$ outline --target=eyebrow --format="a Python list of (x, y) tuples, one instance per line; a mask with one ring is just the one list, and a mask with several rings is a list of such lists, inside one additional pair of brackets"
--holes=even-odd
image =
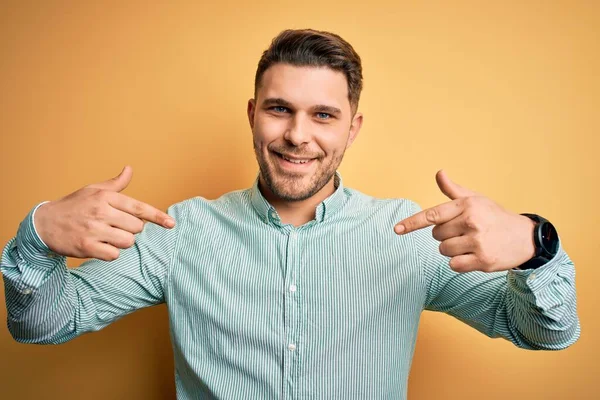
[[(267, 107), (272, 106), (280, 106), (288, 108), (293, 108), (293, 104), (284, 99), (280, 98), (268, 98), (263, 101), (263, 106)], [(331, 114), (336, 115), (341, 115), (342, 111), (338, 108), (332, 106), (324, 105), (316, 105), (312, 107), (312, 112), (319, 112)]]
[(292, 108), (292, 104), (289, 102), (281, 98), (268, 98), (264, 100), (263, 105), (266, 106), (276, 106), (276, 105), (285, 107)]

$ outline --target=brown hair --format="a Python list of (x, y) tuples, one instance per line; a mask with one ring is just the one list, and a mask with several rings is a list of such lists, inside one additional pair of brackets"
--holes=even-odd
[(348, 97), (352, 110), (356, 112), (362, 87), (362, 67), (360, 58), (351, 45), (339, 36), (333, 33), (308, 29), (301, 30), (284, 30), (278, 36), (274, 38), (269, 48), (264, 51), (258, 65), (255, 78), (255, 97), (260, 86), (262, 77), (266, 70), (273, 65), (279, 63), (285, 63), (297, 66), (327, 67), (345, 74), (348, 86)]

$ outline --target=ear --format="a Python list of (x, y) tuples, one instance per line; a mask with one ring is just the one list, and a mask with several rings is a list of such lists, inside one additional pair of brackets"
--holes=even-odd
[(347, 143), (346, 148), (347, 149), (350, 147), (358, 135), (363, 123), (363, 114), (361, 113), (356, 113), (354, 117), (353, 118), (350, 129), (350, 132)]
[(256, 103), (255, 99), (249, 99), (248, 102), (247, 109), (247, 113), (251, 129), (253, 129), (254, 125), (254, 116), (256, 107)]

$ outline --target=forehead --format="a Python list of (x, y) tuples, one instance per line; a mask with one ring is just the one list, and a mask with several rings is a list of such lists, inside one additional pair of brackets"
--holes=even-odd
[(346, 76), (341, 71), (335, 71), (327, 67), (297, 66), (286, 64), (275, 64), (267, 69), (264, 74), (257, 95), (259, 101), (269, 98), (282, 98), (298, 106), (312, 106), (316, 104), (321, 104), (333, 106), (343, 110), (350, 109)]

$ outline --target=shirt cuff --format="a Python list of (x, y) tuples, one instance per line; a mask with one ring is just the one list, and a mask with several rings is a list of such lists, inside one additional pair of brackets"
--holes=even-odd
[(513, 269), (508, 271), (508, 284), (516, 286), (519, 290), (528, 289), (534, 292), (543, 290), (547, 286), (555, 279), (561, 265), (562, 260), (566, 254), (559, 243), (559, 248), (557, 254), (549, 261), (545, 264), (537, 268), (524, 270)]
[(21, 223), (14, 244), (19, 249), (19, 254), (28, 265), (43, 269), (52, 269), (56, 265), (58, 261), (62, 261), (65, 257), (52, 252), (39, 236), (35, 227), (34, 220), (35, 213), (39, 207), (48, 202), (42, 202), (35, 207)]

